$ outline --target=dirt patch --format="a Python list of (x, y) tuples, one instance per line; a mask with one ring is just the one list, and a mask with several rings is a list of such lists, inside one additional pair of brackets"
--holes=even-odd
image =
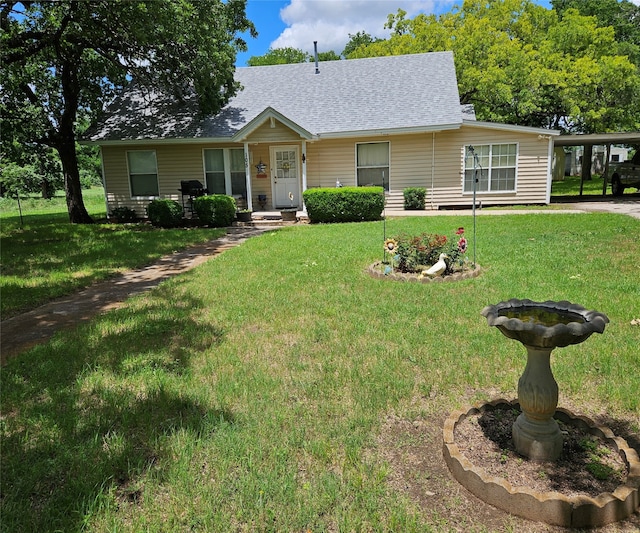
[(455, 440), (459, 450), (472, 464), (481, 466), (489, 474), (509, 481), (515, 487), (528, 487), (540, 492), (558, 492), (569, 497), (584, 495), (595, 497), (602, 493), (611, 493), (626, 480), (628, 472), (627, 466), (613, 447), (604, 440), (572, 425), (558, 421), (564, 440), (563, 452), (559, 459), (553, 462), (539, 462), (531, 461), (517, 453), (511, 435), (511, 429), (520, 411), (513, 409), (503, 409), (498, 408), (466, 417), (456, 426)]
[[(520, 533), (548, 532), (557, 533), (569, 531), (565, 528), (526, 520), (506, 513), (480, 500), (461, 486), (450, 473), (444, 461), (442, 450), (443, 445), (442, 432), (445, 419), (449, 412), (440, 416), (424, 416), (408, 418), (395, 414), (387, 416), (382, 425), (373, 454), (386, 464), (389, 472), (387, 482), (390, 490), (414, 502), (417, 508), (422, 510), (426, 520), (439, 530), (467, 532), (493, 531), (498, 532), (516, 531)], [(628, 533), (640, 531), (640, 516), (637, 512), (627, 520), (592, 530), (601, 533)], [(430, 412), (429, 405), (423, 412)], [(487, 439), (493, 447), (493, 442)]]

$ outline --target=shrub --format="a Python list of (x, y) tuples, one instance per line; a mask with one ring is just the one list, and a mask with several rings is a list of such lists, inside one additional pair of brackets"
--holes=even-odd
[(194, 200), (193, 205), (194, 211), (202, 224), (214, 227), (225, 227), (231, 225), (234, 219), (236, 211), (236, 203), (234, 198), (230, 196), (219, 194), (205, 196), (199, 197)]
[(137, 221), (137, 216), (135, 210), (125, 206), (121, 206), (113, 209), (109, 216), (116, 219), (120, 222), (133, 222)]
[(315, 188), (304, 191), (303, 196), (310, 222), (315, 223), (348, 222), (379, 220), (384, 207), (384, 191), (382, 187), (342, 187), (340, 188)]
[(183, 209), (179, 203), (173, 200), (167, 199), (155, 199), (147, 206), (147, 214), (150, 221), (154, 226), (166, 228), (178, 227), (182, 222)]
[(403, 190), (404, 200), (404, 210), (424, 210), (425, 206), (426, 189), (421, 187), (417, 187), (413, 188), (406, 188)]

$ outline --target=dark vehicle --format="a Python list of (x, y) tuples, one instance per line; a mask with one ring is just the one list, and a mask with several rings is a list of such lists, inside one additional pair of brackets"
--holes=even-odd
[(640, 189), (640, 149), (638, 149), (632, 159), (624, 162), (616, 163), (610, 163), (609, 173), (612, 193), (615, 196), (621, 196), (624, 192), (625, 188), (635, 188)]

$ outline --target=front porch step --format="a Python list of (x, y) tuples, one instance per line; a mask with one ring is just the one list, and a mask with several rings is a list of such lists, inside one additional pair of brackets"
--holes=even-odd
[(298, 210), (296, 221), (283, 221), (279, 211), (263, 211), (261, 212), (253, 212), (251, 222), (244, 222), (234, 221), (232, 225), (240, 227), (263, 226), (272, 226), (276, 227), (286, 225), (305, 223), (309, 222), (307, 213)]

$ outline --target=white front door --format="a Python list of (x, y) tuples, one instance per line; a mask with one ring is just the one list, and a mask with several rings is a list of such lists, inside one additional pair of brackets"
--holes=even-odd
[(276, 147), (271, 147), (270, 153), (271, 165), (271, 173), (274, 203), (274, 208), (299, 208), (301, 204), (300, 200), (299, 169), (299, 150), (297, 146), (278, 146)]

